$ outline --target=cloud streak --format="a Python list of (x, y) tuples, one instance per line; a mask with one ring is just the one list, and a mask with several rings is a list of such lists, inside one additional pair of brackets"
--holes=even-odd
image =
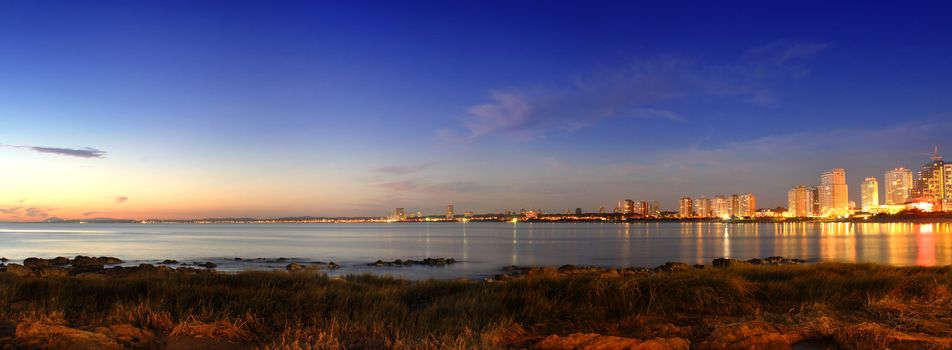
[(121, 204), (127, 202), (129, 198), (126, 196), (120, 196), (115, 198), (115, 203), (117, 204)]
[(392, 165), (380, 167), (372, 169), (373, 172), (388, 175), (405, 175), (410, 174), (417, 173), (430, 167), (436, 164), (436, 162), (427, 162), (422, 164), (410, 165)]
[(105, 158), (106, 152), (95, 148), (87, 147), (76, 149), (70, 148), (54, 147), (19, 145), (1, 145), (8, 147), (30, 150), (41, 153), (53, 154), (67, 156), (83, 158)]

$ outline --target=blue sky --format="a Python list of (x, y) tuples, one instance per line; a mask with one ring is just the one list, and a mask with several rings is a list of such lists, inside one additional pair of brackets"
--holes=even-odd
[[(763, 206), (784, 205), (786, 190), (798, 184), (817, 184), (820, 172), (833, 167), (846, 167), (853, 200), (859, 201), (859, 181), (897, 166), (916, 167), (926, 161), (933, 144), (945, 149), (952, 134), (952, 25), (952, 12), (942, 2), (729, 2), (446, 2), (10, 1), (0, 3), (0, 139), (0, 161), (18, 173), (0, 185), (0, 207), (10, 220), (52, 216), (171, 217), (309, 215), (382, 215), (396, 207), (433, 212), (452, 202), (461, 210), (485, 211), (611, 207), (619, 198), (656, 199), (672, 209), (678, 197), (754, 192)], [(104, 153), (84, 158), (87, 147)]]

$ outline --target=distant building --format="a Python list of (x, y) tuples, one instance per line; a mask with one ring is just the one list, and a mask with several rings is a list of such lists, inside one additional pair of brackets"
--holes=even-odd
[(582, 209), (580, 208), (576, 208), (575, 210), (575, 214), (578, 215), (582, 215), (583, 213)]
[(914, 184), (912, 171), (899, 167), (886, 172), (884, 177), (885, 183), (885, 203), (888, 205), (901, 205), (909, 201), (912, 196)]
[(622, 214), (627, 215), (634, 213), (634, 201), (630, 199), (626, 199), (621, 202), (619, 206), (621, 209), (622, 207)]
[(739, 195), (739, 200), (738, 211), (733, 215), (740, 217), (754, 217), (756, 214), (756, 196), (752, 193), (746, 193), (748, 194)]
[(730, 201), (722, 195), (718, 195), (713, 198), (712, 203), (712, 215), (719, 218), (728, 217), (730, 216)]
[(695, 215), (700, 218), (706, 218), (711, 217), (712, 213), (711, 208), (711, 200), (705, 197), (701, 197), (694, 200), (695, 210)]
[(848, 191), (848, 186), (846, 182), (845, 170), (842, 168), (835, 168), (821, 175), (820, 187), (818, 187), (820, 211), (822, 216), (841, 216), (848, 215), (850, 211)]
[(468, 212), (464, 212), (464, 218), (470, 218), (474, 215), (473, 212), (467, 211)]
[(688, 218), (693, 217), (693, 200), (689, 197), (681, 197), (680, 201), (679, 212), (679, 216), (682, 218)]
[(942, 158), (938, 153), (938, 149), (936, 148), (930, 162), (922, 166), (915, 184), (914, 195), (917, 201), (938, 204), (938, 210), (946, 210), (940, 206), (949, 199), (952, 199), (952, 195), (948, 196), (946, 192), (947, 187), (945, 163)]
[(398, 221), (404, 221), (408, 218), (406, 216), (405, 209), (403, 208), (395, 208), (395, 210), (394, 219)]
[(604, 207), (599, 207), (598, 209), (598, 213), (601, 214), (605, 214), (606, 211)]
[(862, 205), (862, 211), (867, 212), (871, 212), (875, 210), (879, 207), (879, 190), (878, 180), (874, 177), (867, 177), (863, 182), (861, 187)]
[(649, 216), (656, 217), (661, 217), (661, 206), (659, 201), (655, 200), (654, 200), (650, 202), (649, 207)]
[(943, 205), (944, 211), (952, 211), (952, 163), (946, 163), (944, 166), (945, 190), (945, 199)]
[(792, 217), (813, 217), (818, 215), (818, 195), (816, 187), (808, 187), (801, 185), (788, 191), (788, 211)]
[(732, 194), (729, 198), (728, 216), (734, 217), (735, 216), (740, 216), (740, 196), (736, 194)]
[(450, 204), (451, 205), (447, 205), (446, 214), (446, 219), (453, 220), (455, 217), (454, 205)]

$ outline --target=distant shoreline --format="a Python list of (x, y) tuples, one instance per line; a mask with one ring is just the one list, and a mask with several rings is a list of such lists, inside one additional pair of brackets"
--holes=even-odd
[(820, 218), (738, 218), (730, 219), (708, 218), (656, 218), (617, 220), (574, 219), (524, 219), (515, 221), (471, 219), (467, 220), (442, 220), (424, 221), (418, 220), (396, 221), (388, 221), (375, 218), (333, 218), (306, 220), (258, 219), (207, 219), (185, 220), (121, 220), (117, 219), (99, 220), (71, 220), (28, 222), (15, 222), (5, 221), (0, 223), (13, 224), (169, 224), (316, 224), (324, 223), (331, 224), (407, 224), (430, 223), (434, 224), (475, 223), (611, 223), (615, 224), (628, 223), (722, 223), (735, 224), (758, 223), (941, 223), (952, 222), (952, 213), (944, 213), (940, 215), (932, 215), (920, 217), (900, 217), (894, 216), (882, 217), (834, 219)]

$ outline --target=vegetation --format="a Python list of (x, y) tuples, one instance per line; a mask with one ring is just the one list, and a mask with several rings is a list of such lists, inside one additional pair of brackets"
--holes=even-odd
[(717, 337), (745, 337), (747, 346), (779, 334), (788, 343), (804, 341), (846, 348), (878, 348), (900, 344), (918, 346), (952, 346), (952, 267), (891, 267), (878, 265), (826, 263), (813, 265), (751, 266), (652, 273), (620, 274), (616, 271), (565, 274), (553, 269), (537, 269), (520, 278), (504, 281), (431, 280), (418, 282), (363, 275), (336, 279), (314, 272), (246, 272), (237, 274), (154, 272), (132, 274), (124, 277), (84, 276), (36, 278), (0, 273), (0, 348), (22, 341), (29, 333), (24, 325), (43, 323), (90, 331), (122, 324), (149, 334), (136, 343), (122, 342), (127, 347), (159, 348), (179, 337), (225, 342), (230, 347), (242, 346), (272, 349), (349, 348), (485, 348), (530, 347), (551, 334), (592, 333), (642, 339), (683, 337), (695, 348), (716, 347)]

